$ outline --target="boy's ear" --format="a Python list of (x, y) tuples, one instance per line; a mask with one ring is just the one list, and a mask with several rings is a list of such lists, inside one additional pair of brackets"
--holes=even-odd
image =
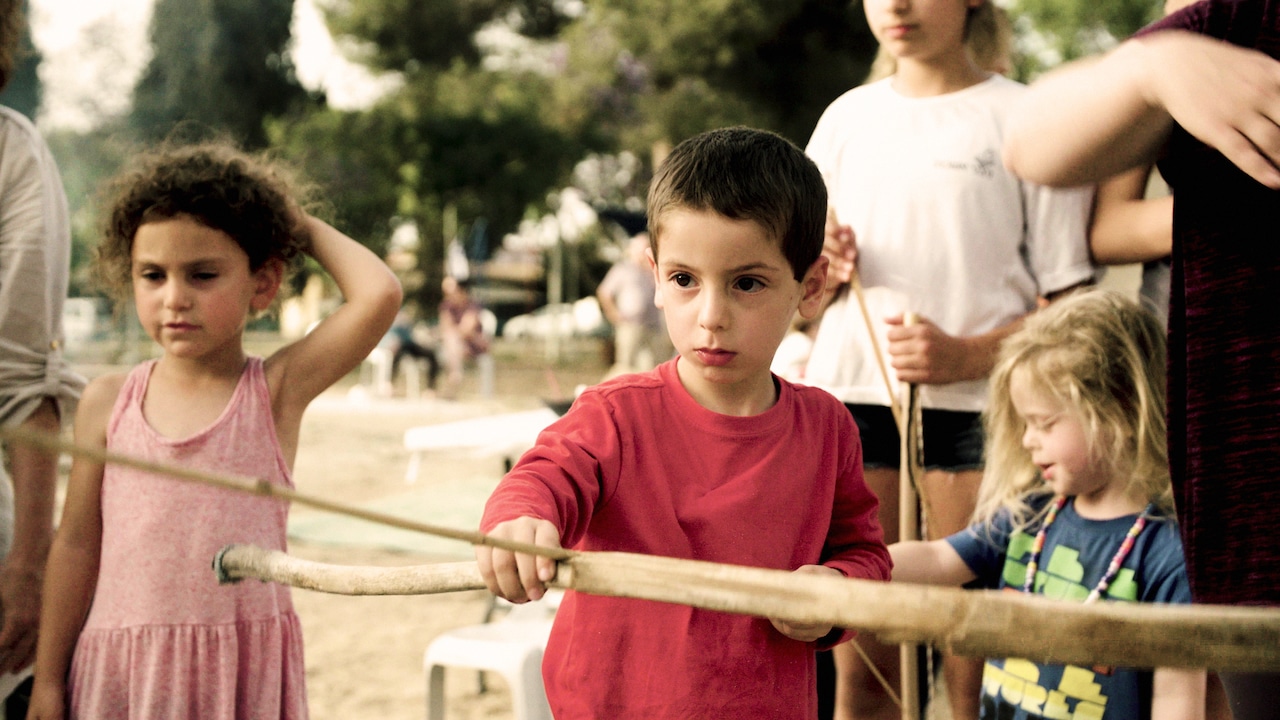
[(255, 312), (261, 312), (270, 307), (279, 291), (284, 275), (284, 262), (274, 258), (265, 262), (263, 266), (253, 273), (254, 285), (254, 294), (251, 301), (251, 309)]
[(662, 298), (662, 284), (661, 279), (658, 275), (658, 271), (655, 258), (652, 247), (645, 250), (645, 255), (649, 270), (653, 273), (655, 284), (655, 292), (654, 303), (657, 308), (664, 309), (664, 304)]
[(811, 320), (816, 317), (822, 309), (827, 280), (829, 260), (824, 254), (812, 263), (801, 280), (802, 294), (798, 309), (799, 314), (806, 320)]

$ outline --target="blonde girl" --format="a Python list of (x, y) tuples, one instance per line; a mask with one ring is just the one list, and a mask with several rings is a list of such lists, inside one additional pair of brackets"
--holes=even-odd
[[(132, 299), (140, 324), (160, 348), (160, 356), (123, 373), (100, 376), (87, 385), (75, 421), (76, 443), (186, 468), (257, 478), (289, 487), (301, 420), (309, 401), (356, 366), (384, 335), (401, 303), (401, 288), (386, 266), (368, 250), (299, 207), (280, 168), (222, 144), (166, 148), (144, 155), (114, 183), (96, 269), (122, 299)], [(286, 588), (257, 583), (220, 587), (208, 569), (213, 553), (233, 540), (284, 549), (287, 507), (274, 500), (191, 484), (140, 470), (75, 458), (70, 473), (66, 502), (48, 566), (30, 718), (306, 718), (307, 714), (300, 628)], [(271, 306), (290, 265), (305, 252), (331, 275), (346, 301), (305, 337), (263, 358), (246, 354), (243, 335), (248, 318)]]
[[(1000, 163), (1006, 117), (1026, 87), (980, 67), (966, 39), (995, 21), (996, 9), (988, 0), (862, 0), (870, 29), (896, 66), (892, 76), (850, 90), (832, 102), (818, 122), (806, 150), (825, 176), (832, 212), (827, 227), (826, 253), (831, 260), (828, 289), (850, 280), (856, 270), (863, 292), (836, 293), (817, 331), (804, 379), (829, 391), (845, 403), (860, 428), (867, 482), (881, 499), (881, 523), (890, 542), (898, 539), (899, 438), (890, 395), (903, 381), (920, 385), (923, 422), (927, 538), (943, 538), (965, 527), (971, 517), (983, 467), (982, 411), (987, 399), (986, 384), (999, 344), (1044, 297), (1048, 298), (1093, 279), (1086, 239), (1091, 190), (1054, 191), (1028, 184), (1008, 172)], [(836, 647), (835, 720), (895, 719), (901, 715), (852, 648)], [(964, 657), (944, 659), (948, 695), (955, 720), (974, 719), (981, 666)], [(862, 639), (861, 645), (890, 682), (898, 680), (898, 649)], [(910, 325), (903, 320), (908, 311), (920, 320)]]
[[(946, 539), (891, 545), (895, 581), (959, 586), (976, 580), (980, 587), (1014, 590), (1067, 600), (1184, 603), (1191, 601), (1179, 535), (1173, 515), (1165, 436), (1165, 346), (1163, 326), (1153, 314), (1116, 292), (1099, 290), (1073, 295), (1036, 314), (1005, 342), (991, 380), (991, 401), (987, 412), (988, 458), (973, 526)], [(1161, 669), (1150, 672), (1127, 669), (1050, 665), (1010, 658), (985, 661), (981, 698), (981, 718), (1094, 717), (1104, 720), (1157, 718), (1198, 719), (1204, 717), (1204, 671)]]

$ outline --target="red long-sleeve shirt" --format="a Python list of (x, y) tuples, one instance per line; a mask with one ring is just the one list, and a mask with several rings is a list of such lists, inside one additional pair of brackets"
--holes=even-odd
[[(544, 431), (536, 444), (501, 482), (487, 504), (481, 529), (524, 515), (547, 519), (560, 527), (562, 545), (588, 551), (621, 551), (787, 570), (806, 564), (825, 564), (850, 577), (888, 580), (890, 563), (876, 515), (878, 502), (863, 480), (859, 436), (846, 408), (826, 392), (781, 381), (777, 404), (762, 414), (748, 417), (723, 416), (703, 408), (683, 389), (672, 360), (649, 373), (622, 377), (582, 393), (567, 415)], [(568, 592), (559, 609), (543, 663), (547, 694), (556, 719), (737, 717), (812, 718), (816, 716), (814, 644), (791, 640), (775, 630), (767, 619), (700, 610), (679, 605)]]

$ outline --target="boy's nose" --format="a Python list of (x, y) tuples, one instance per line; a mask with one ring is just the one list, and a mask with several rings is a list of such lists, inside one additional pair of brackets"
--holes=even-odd
[(699, 326), (707, 330), (714, 330), (723, 329), (725, 322), (726, 303), (719, 294), (711, 291), (705, 291), (702, 296), (698, 317)]

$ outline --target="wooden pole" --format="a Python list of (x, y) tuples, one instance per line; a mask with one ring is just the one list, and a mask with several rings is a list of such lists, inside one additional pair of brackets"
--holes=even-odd
[[(586, 593), (675, 603), (706, 609), (802, 622), (820, 622), (872, 632), (888, 643), (929, 643), (956, 654), (983, 657), (1019, 657), (1041, 662), (1134, 667), (1201, 667), (1229, 671), (1280, 672), (1280, 609), (1225, 606), (1102, 602), (1085, 605), (1027, 594), (869, 581), (615, 552), (580, 552), (559, 563), (555, 586)], [(418, 594), (484, 588), (474, 562), (397, 568), (346, 568), (309, 562), (248, 546), (232, 546), (219, 554), (220, 577), (235, 579), (252, 577), (322, 591), (349, 594)]]
[(424, 523), (303, 494), (291, 489), (260, 479), (213, 473), (141, 459), (88, 446), (65, 442), (55, 435), (30, 430), (19, 427), (0, 428), (0, 438), (28, 444), (53, 452), (64, 452), (105, 464), (118, 464), (153, 473), (260, 496), (282, 500), (376, 523), (431, 535), (458, 540), (474, 545), (483, 545), (562, 560), (572, 556), (572, 551), (504, 540), (473, 531), (467, 531)]
[[(1235, 671), (1280, 672), (1280, 609), (1225, 606), (1184, 606), (1103, 602), (1086, 605), (1051, 600), (1032, 595), (878, 582), (623, 553), (588, 553), (509, 542), (481, 534), (418, 523), (310, 497), (260, 481), (186, 470), (61, 441), (56, 435), (0, 428), (1, 438), (186, 479), (284, 499), (359, 518), (468, 542), (559, 559), (559, 585), (586, 593), (677, 603), (706, 609), (802, 622), (816, 622), (871, 631), (886, 643), (929, 642), (955, 654), (988, 657), (1021, 657), (1036, 661), (1084, 665), (1103, 664), (1134, 667), (1185, 667)], [(365, 570), (366, 575), (379, 576), (383, 570)]]
[[(918, 403), (918, 389), (913, 383), (900, 383), (899, 419), (900, 441), (899, 530), (899, 541), (920, 540), (919, 498), (916, 489), (923, 471), (920, 455), (919, 435), (922, 429), (919, 424)], [(921, 720), (919, 646), (914, 643), (905, 643), (900, 646), (900, 708), (902, 720)], [(903, 325), (909, 327), (915, 323), (915, 314), (908, 312), (903, 316)]]

